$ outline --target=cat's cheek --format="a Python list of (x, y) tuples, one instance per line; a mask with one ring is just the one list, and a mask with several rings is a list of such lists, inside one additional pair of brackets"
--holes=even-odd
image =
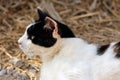
[(30, 47), (25, 50), (24, 49), (24, 54), (27, 55), (28, 58), (32, 58), (36, 56), (35, 53), (37, 52), (34, 50), (35, 49), (31, 47), (31, 44)]
[(26, 55), (27, 55), (28, 58), (32, 58), (34, 56), (33, 53), (34, 53), (31, 48), (31, 44), (28, 44), (30, 45), (26, 48), (22, 48), (23, 53)]

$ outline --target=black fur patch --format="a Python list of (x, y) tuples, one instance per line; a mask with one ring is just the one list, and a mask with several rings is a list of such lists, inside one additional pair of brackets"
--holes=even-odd
[[(44, 29), (45, 23), (45, 18), (46, 16), (50, 17), (48, 14), (44, 13), (39, 10), (38, 9), (38, 13), (41, 15), (40, 19), (36, 20), (34, 25), (30, 26), (27, 30), (28, 39), (32, 39), (31, 40), (34, 44), (46, 47), (50, 47), (54, 45), (56, 43), (57, 39), (53, 38), (52, 34), (53, 32), (53, 30), (45, 28)], [(75, 37), (75, 36), (72, 31), (68, 28), (69, 27), (55, 20), (57, 22), (58, 30), (58, 34), (63, 38)]]
[[(54, 20), (57, 24), (58, 28), (58, 32), (62, 38), (66, 38), (75, 37), (74, 33), (72, 31), (67, 25), (63, 24), (58, 21), (54, 19), (48, 14), (47, 13), (42, 11), (39, 9), (38, 10), (39, 19), (35, 21), (37, 22), (36, 23), (40, 21), (41, 21), (45, 22), (45, 18), (48, 17), (49, 17)], [(45, 23), (44, 24), (45, 26)], [(42, 26), (43, 26), (43, 25), (42, 24)]]
[(106, 45), (103, 45), (98, 48), (97, 53), (99, 55), (103, 55), (105, 51), (109, 48), (110, 44)]
[[(53, 31), (52, 30), (43, 28), (44, 24), (44, 22), (40, 22), (38, 23), (37, 23), (28, 28), (27, 33), (28, 35), (28, 39), (32, 39), (30, 40), (35, 44), (46, 47), (50, 47), (50, 46), (54, 45), (57, 40), (58, 39), (56, 39), (52, 37), (52, 33)], [(33, 37), (35, 38), (32, 38)]]
[(116, 57), (119, 58), (120, 58), (120, 42), (119, 42), (115, 44), (114, 52), (116, 53)]
[(70, 30), (68, 26), (61, 23), (55, 20), (57, 22), (58, 26), (58, 32), (62, 38), (66, 38), (75, 37), (75, 36), (71, 30)]

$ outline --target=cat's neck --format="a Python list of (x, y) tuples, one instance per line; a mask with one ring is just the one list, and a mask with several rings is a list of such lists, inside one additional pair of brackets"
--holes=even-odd
[(63, 43), (62, 39), (58, 39), (57, 41), (52, 47), (48, 48), (44, 48), (43, 52), (40, 54), (41, 60), (42, 58), (43, 63), (46, 62), (51, 61), (55, 56), (59, 54), (59, 53), (62, 48), (62, 41)]
[(70, 55), (72, 54), (68, 54), (72, 51), (71, 50), (75, 51), (73, 49), (77, 50), (76, 49), (78, 48), (79, 50), (81, 46), (82, 47), (86, 45), (86, 42), (84, 40), (76, 38), (61, 38), (63, 39), (58, 39), (56, 43), (53, 47), (49, 48), (48, 48), (45, 50), (44, 51), (40, 56), (41, 56), (43, 63), (46, 62), (48, 62), (59, 56), (59, 57), (63, 58), (64, 57), (65, 58)]

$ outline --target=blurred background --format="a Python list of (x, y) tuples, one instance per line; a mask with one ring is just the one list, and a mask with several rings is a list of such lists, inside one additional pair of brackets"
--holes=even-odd
[(76, 35), (78, 37), (82, 38), (90, 43), (93, 43), (101, 45), (116, 41), (120, 41), (120, 0), (0, 0), (0, 80), (36, 80), (39, 76), (39, 69), (41, 65), (41, 62), (39, 58), (30, 59), (25, 56), (19, 48), (17, 42), (17, 41), (21, 35), (22, 37), (22, 35), (25, 30), (26, 26), (33, 22), (34, 20), (38, 19), (37, 11), (37, 7), (39, 7), (44, 11), (45, 11), (50, 14), (53, 18), (69, 26)]

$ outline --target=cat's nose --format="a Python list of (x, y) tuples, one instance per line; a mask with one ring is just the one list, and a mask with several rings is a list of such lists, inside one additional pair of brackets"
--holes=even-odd
[(22, 43), (20, 42), (18, 42), (18, 45), (22, 45)]
[(19, 39), (18, 41), (18, 45), (22, 45), (22, 43)]

